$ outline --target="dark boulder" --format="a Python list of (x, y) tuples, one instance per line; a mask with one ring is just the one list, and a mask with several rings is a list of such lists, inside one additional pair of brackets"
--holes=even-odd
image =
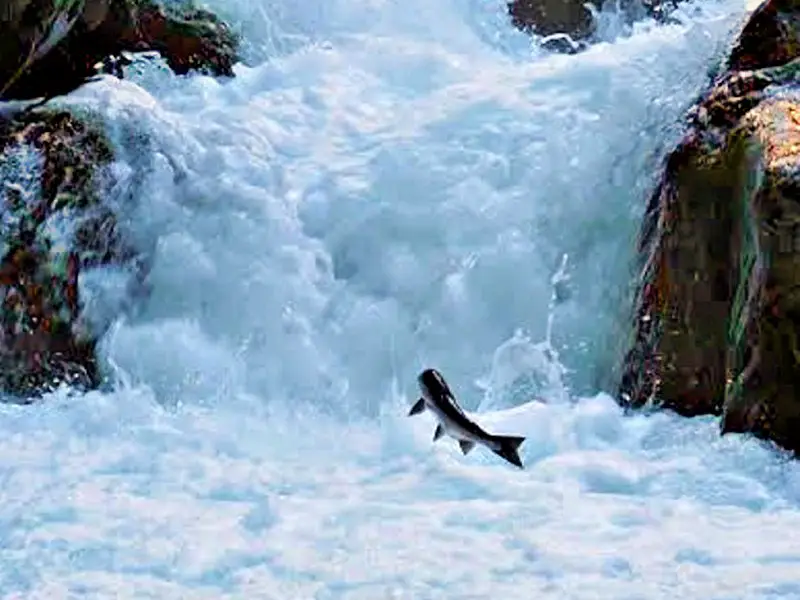
[(771, 0), (761, 5), (746, 23), (731, 54), (728, 66), (690, 111), (685, 138), (668, 157), (644, 218), (639, 251), (641, 260), (633, 336), (623, 363), (620, 393), (624, 405), (639, 408), (652, 402), (685, 415), (722, 414), (722, 432), (749, 431), (796, 450), (800, 445), (800, 377), (800, 167), (800, 4), (783, 0)]
[[(584, 0), (511, 0), (507, 5), (509, 15), (514, 26), (522, 31), (546, 38), (546, 47), (552, 51), (571, 53), (584, 49), (595, 33), (596, 25), (593, 14), (599, 12), (602, 7), (602, 0), (591, 2)], [(624, 0), (619, 3), (619, 8), (626, 20), (631, 22), (648, 17), (664, 23), (678, 4), (678, 0)], [(560, 36), (559, 42), (554, 44), (548, 38), (557, 34), (570, 37), (571, 43), (565, 44)]]
[(593, 31), (592, 13), (585, 7), (585, 2), (572, 0), (515, 0), (508, 3), (508, 11), (514, 26), (523, 31), (544, 36), (561, 33), (569, 35), (573, 40), (588, 37)]
[(231, 76), (237, 50), (237, 39), (228, 27), (211, 13), (184, 4), (168, 9), (149, 0), (3, 0), (10, 2), (0, 14), (0, 100), (24, 100), (68, 94), (96, 74), (96, 64), (127, 51), (159, 51), (173, 70), (180, 75), (196, 69), (220, 76)]

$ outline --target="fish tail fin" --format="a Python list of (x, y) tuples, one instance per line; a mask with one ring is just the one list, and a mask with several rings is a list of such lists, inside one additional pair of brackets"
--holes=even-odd
[(524, 468), (518, 453), (518, 449), (519, 447), (525, 439), (524, 437), (514, 436), (495, 436), (496, 441), (499, 443), (499, 447), (493, 450), (493, 452), (510, 463), (520, 468)]

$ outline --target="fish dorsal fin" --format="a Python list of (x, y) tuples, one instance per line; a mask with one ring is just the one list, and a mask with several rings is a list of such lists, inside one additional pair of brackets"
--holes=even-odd
[(442, 424), (438, 424), (436, 428), (434, 434), (433, 439), (434, 443), (436, 441), (444, 435), (445, 431), (445, 430)]
[(459, 444), (463, 454), (466, 455), (474, 448), (475, 444), (476, 443), (468, 440), (459, 440)]
[(425, 402), (423, 398), (419, 398), (419, 399), (412, 407), (409, 412), (408, 416), (413, 416), (418, 414), (424, 411), (425, 407)]

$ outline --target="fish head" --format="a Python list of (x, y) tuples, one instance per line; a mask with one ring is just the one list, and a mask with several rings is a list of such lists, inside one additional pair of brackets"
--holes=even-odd
[(447, 384), (440, 373), (434, 369), (426, 369), (419, 374), (418, 378), (418, 382), (422, 395), (427, 401), (434, 402), (443, 397), (452, 396)]

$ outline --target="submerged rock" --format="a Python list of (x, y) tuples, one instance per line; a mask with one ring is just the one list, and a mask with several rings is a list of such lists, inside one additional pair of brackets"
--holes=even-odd
[(800, 450), (800, 326), (800, 59), (800, 4), (790, 0), (768, 0), (752, 14), (730, 56), (727, 68), (690, 112), (688, 133), (668, 158), (644, 220), (639, 251), (643, 263), (635, 302), (636, 318), (633, 337), (622, 369), (621, 397), (625, 406), (640, 407), (651, 401), (684, 415), (722, 414), (722, 432), (750, 431), (794, 450)]

